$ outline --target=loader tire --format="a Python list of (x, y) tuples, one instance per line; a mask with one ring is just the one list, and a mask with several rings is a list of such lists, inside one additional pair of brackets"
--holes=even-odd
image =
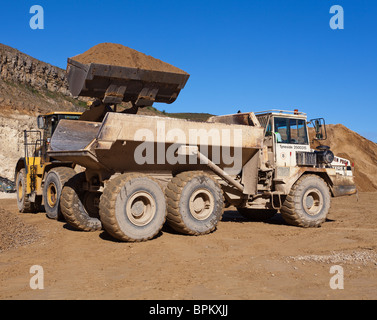
[(39, 208), (39, 202), (36, 204), (30, 201), (29, 197), (26, 193), (27, 179), (26, 172), (25, 168), (23, 168), (18, 171), (16, 178), (16, 183), (17, 205), (20, 213), (36, 213)]
[(271, 209), (261, 209), (241, 208), (237, 208), (237, 211), (246, 219), (250, 221), (260, 222), (269, 220), (271, 218), (277, 213), (277, 210)]
[(78, 173), (66, 182), (61, 194), (60, 206), (63, 216), (68, 224), (77, 230), (82, 231), (95, 231), (103, 229), (99, 216), (99, 210), (97, 204), (99, 201), (100, 193), (86, 191), (81, 187), (86, 180), (85, 173)]
[(301, 177), (293, 186), (289, 194), (286, 198), (281, 209), (281, 213), (284, 220), (289, 224), (302, 227), (319, 227), (326, 219), (330, 206), (330, 194), (329, 189), (325, 181), (317, 175), (308, 174)]
[(167, 223), (176, 231), (184, 234), (193, 235), (201, 235), (210, 233), (215, 229), (222, 216), (224, 204), (224, 200), (222, 190), (219, 184), (210, 175), (200, 171), (190, 171), (181, 173), (176, 176), (169, 182), (165, 191), (167, 202)]
[(46, 213), (48, 218), (59, 220), (63, 217), (60, 208), (60, 198), (62, 189), (65, 183), (72, 177), (77, 173), (70, 167), (58, 167), (50, 170), (47, 174), (44, 184), (43, 191), (43, 195), (44, 205)]
[(161, 188), (157, 182), (148, 176), (140, 174), (123, 174), (109, 181), (105, 186), (104, 191), (101, 197), (99, 207), (100, 216), (104, 229), (113, 237), (119, 240), (133, 242), (144, 241), (155, 237), (161, 230), (166, 219), (166, 202), (164, 194)]

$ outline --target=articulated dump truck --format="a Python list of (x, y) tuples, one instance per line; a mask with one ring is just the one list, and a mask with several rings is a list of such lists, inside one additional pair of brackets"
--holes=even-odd
[[(68, 77), (70, 88), (75, 95), (91, 95), (101, 100), (97, 107), (96, 121), (61, 120), (52, 137), (48, 153), (50, 157), (63, 162), (71, 162), (84, 167), (85, 171), (78, 174), (65, 183), (60, 200), (61, 210), (67, 222), (78, 230), (89, 231), (104, 229), (112, 236), (122, 241), (141, 241), (153, 238), (158, 234), (166, 221), (172, 228), (183, 234), (200, 235), (213, 231), (221, 218), (225, 207), (234, 206), (245, 218), (253, 220), (266, 220), (279, 211), (288, 224), (304, 227), (318, 227), (325, 221), (330, 207), (330, 197), (356, 194), (350, 161), (334, 156), (328, 147), (319, 145), (315, 150), (310, 148), (306, 114), (297, 111), (291, 112), (276, 110), (257, 113), (242, 113), (212, 117), (206, 122), (196, 122), (165, 117), (147, 116), (115, 112), (106, 104), (129, 100), (135, 106), (149, 105), (156, 101), (171, 102), (175, 100), (188, 79), (188, 75), (173, 74), (112, 66), (82, 65), (71, 61), (69, 68), (76, 77)], [(317, 142), (326, 137), (325, 125), (322, 118), (313, 120)]]

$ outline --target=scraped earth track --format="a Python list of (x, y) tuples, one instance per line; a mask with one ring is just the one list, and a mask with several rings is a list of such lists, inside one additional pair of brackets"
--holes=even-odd
[[(328, 219), (320, 228), (300, 228), (287, 225), (278, 214), (267, 222), (247, 222), (233, 210), (226, 210), (215, 232), (202, 236), (184, 236), (166, 228), (153, 240), (139, 243), (118, 242), (103, 231), (89, 233), (74, 231), (66, 223), (47, 219), (45, 213), (31, 214), (18, 214), (15, 199), (0, 199), (0, 208), (20, 220), (23, 227), (30, 227), (38, 236), (31, 241), (0, 251), (0, 299), (377, 299), (377, 200), (376, 193), (361, 193), (357, 203), (356, 196), (334, 199)], [(45, 281), (43, 290), (31, 290), (29, 286), (30, 276), (29, 270), (32, 265), (40, 265), (44, 268)], [(344, 267), (344, 290), (334, 290), (330, 288), (330, 267), (335, 264)]]

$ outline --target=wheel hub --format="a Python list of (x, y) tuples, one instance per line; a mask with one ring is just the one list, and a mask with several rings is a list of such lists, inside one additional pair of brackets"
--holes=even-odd
[(57, 199), (57, 190), (55, 184), (51, 183), (48, 187), (47, 192), (47, 200), (50, 207), (54, 207), (56, 205)]
[(212, 194), (206, 189), (199, 189), (192, 194), (189, 200), (189, 205), (190, 211), (193, 217), (198, 220), (204, 220), (208, 218), (211, 214), (214, 208), (214, 198)]
[(142, 200), (139, 200), (134, 203), (131, 208), (131, 212), (134, 217), (140, 217), (144, 212), (144, 208), (145, 206)]
[(126, 214), (131, 223), (137, 226), (144, 226), (148, 224), (154, 217), (156, 212), (156, 203), (153, 197), (147, 192), (143, 191), (141, 191), (134, 193), (127, 202), (126, 207)]
[(305, 192), (303, 199), (303, 207), (306, 212), (310, 215), (315, 215), (319, 213), (322, 209), (324, 204), (322, 193), (317, 189), (313, 188)]

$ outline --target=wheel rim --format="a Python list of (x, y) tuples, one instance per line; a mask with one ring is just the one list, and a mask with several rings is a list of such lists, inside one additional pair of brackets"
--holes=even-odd
[(303, 199), (303, 207), (306, 213), (313, 216), (316, 215), (322, 210), (323, 206), (323, 197), (321, 192), (317, 189), (310, 189), (305, 192)]
[(194, 192), (191, 196), (189, 200), (189, 204), (190, 212), (193, 217), (198, 220), (204, 220), (208, 218), (211, 214), (213, 212), (214, 206), (214, 198), (212, 194), (206, 189), (199, 189)]
[(156, 212), (156, 203), (154, 199), (148, 192), (144, 191), (140, 191), (135, 193), (131, 196), (127, 202), (126, 207), (126, 214), (131, 223), (137, 226), (144, 226), (148, 224), (154, 217)]
[(48, 204), (50, 207), (54, 207), (56, 205), (57, 199), (57, 189), (55, 185), (56, 184), (50, 183), (47, 189), (47, 200)]

